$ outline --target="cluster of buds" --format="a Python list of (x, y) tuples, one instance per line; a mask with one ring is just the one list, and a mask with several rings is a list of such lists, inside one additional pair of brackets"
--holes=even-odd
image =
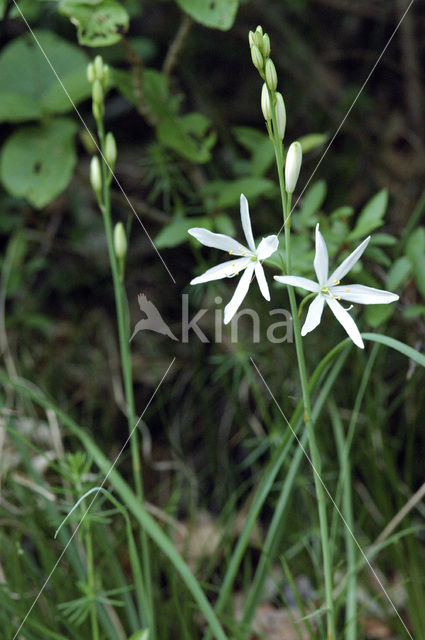
[(110, 74), (108, 65), (104, 63), (101, 56), (97, 55), (92, 62), (89, 63), (87, 67), (87, 78), (92, 87), (92, 104), (93, 114), (96, 120), (102, 120), (104, 113), (104, 99), (109, 83)]
[[(270, 39), (267, 33), (263, 33), (262, 27), (258, 25), (255, 31), (249, 31), (249, 42), (252, 61), (264, 82), (261, 93), (261, 108), (270, 137), (274, 140), (273, 131), (282, 142), (285, 134), (286, 122), (286, 109), (282, 94), (277, 91), (278, 80), (275, 66), (270, 56), (271, 50)], [(292, 194), (295, 189), (301, 167), (302, 157), (302, 150), (299, 142), (293, 142), (288, 149), (285, 165), (285, 187), (288, 194)]]
[(261, 108), (268, 127), (268, 129), (271, 125), (272, 119), (272, 104), (274, 109), (275, 115), (276, 130), (280, 139), (283, 140), (285, 132), (286, 122), (286, 113), (285, 106), (282, 94), (276, 91), (278, 82), (275, 65), (270, 57), (271, 48), (268, 33), (264, 34), (261, 26), (258, 26), (255, 32), (249, 31), (249, 41), (252, 60), (264, 82), (261, 95)]

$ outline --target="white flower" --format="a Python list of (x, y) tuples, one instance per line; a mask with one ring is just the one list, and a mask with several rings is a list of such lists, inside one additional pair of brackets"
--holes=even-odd
[(386, 304), (398, 300), (399, 296), (390, 292), (357, 284), (346, 286), (340, 285), (340, 281), (360, 258), (370, 241), (370, 236), (363, 241), (341, 264), (332, 274), (328, 277), (328, 254), (326, 245), (317, 223), (316, 230), (316, 250), (314, 262), (314, 268), (318, 279), (318, 283), (303, 277), (291, 276), (273, 276), (277, 281), (301, 288), (317, 294), (309, 307), (306, 319), (301, 332), (303, 336), (315, 329), (320, 322), (325, 301), (337, 319), (342, 325), (349, 336), (358, 347), (365, 348), (359, 331), (353, 319), (338, 301), (343, 300), (363, 304)]
[(255, 274), (260, 290), (266, 300), (270, 301), (270, 294), (261, 261), (271, 256), (278, 249), (278, 239), (275, 234), (262, 239), (257, 248), (254, 243), (249, 212), (248, 202), (245, 196), (241, 193), (240, 206), (242, 225), (248, 248), (226, 235), (212, 232), (203, 228), (192, 228), (188, 230), (190, 234), (206, 246), (217, 248), (226, 251), (231, 255), (232, 259), (209, 269), (202, 275), (195, 278), (191, 281), (192, 285), (238, 275), (243, 271), (242, 275), (232, 298), (225, 308), (224, 315), (224, 323), (228, 324), (236, 313), (247, 293), (252, 279)]

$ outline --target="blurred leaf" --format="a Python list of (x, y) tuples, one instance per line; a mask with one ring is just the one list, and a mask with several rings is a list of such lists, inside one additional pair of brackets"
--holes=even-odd
[(302, 147), (303, 155), (319, 147), (324, 145), (327, 141), (329, 136), (326, 134), (315, 133), (317, 134), (308, 134), (299, 138), (298, 140)]
[(389, 246), (393, 246), (398, 243), (397, 242), (396, 238), (393, 236), (389, 234), (385, 233), (377, 233), (372, 236), (370, 243), (372, 245)]
[(405, 255), (395, 261), (389, 271), (386, 280), (386, 288), (393, 292), (395, 290), (405, 282), (410, 275), (412, 270), (412, 266), (410, 261)]
[(374, 328), (376, 328), (383, 323), (389, 319), (394, 313), (396, 309), (396, 305), (368, 305), (365, 310), (365, 314), (367, 323)]
[(191, 217), (189, 218), (178, 218), (163, 228), (155, 238), (155, 246), (159, 249), (176, 247), (189, 239), (188, 229), (195, 227), (211, 228), (211, 221), (205, 217)]
[(274, 148), (268, 136), (253, 128), (249, 127), (234, 127), (232, 130), (239, 144), (251, 153), (251, 161), (247, 163), (245, 173), (252, 175), (261, 176), (265, 174), (274, 161)]
[(361, 238), (365, 236), (375, 229), (383, 224), (383, 218), (386, 211), (388, 200), (388, 191), (385, 189), (377, 193), (365, 206), (361, 212), (357, 220), (354, 228), (347, 239), (352, 240)]
[[(75, 46), (52, 33), (38, 30), (34, 32), (40, 46), (35, 42), (33, 36), (29, 33), (14, 40), (5, 47), (0, 56), (0, 121), (17, 122), (43, 118), (46, 114), (57, 113), (64, 113), (72, 109), (71, 99), (75, 104), (89, 96), (91, 90), (86, 78), (86, 70), (88, 59), (84, 53)], [(68, 97), (49, 67), (40, 48), (41, 47), (51, 61), (69, 96)]]
[(42, 208), (51, 201), (65, 189), (71, 179), (76, 160), (76, 156), (73, 139), (77, 126), (74, 121), (64, 118), (59, 118), (44, 124), (20, 128), (8, 138), (2, 149), (0, 161), (0, 176), (5, 187), (13, 196), (24, 197), (36, 208)]
[(207, 196), (212, 196), (216, 198), (216, 208), (224, 207), (223, 208), (239, 205), (240, 197), (242, 192), (249, 200), (260, 195), (272, 195), (276, 189), (275, 183), (268, 179), (260, 177), (253, 177), (251, 178), (242, 178), (231, 181), (219, 180), (208, 183), (202, 190), (203, 194)]
[(204, 134), (210, 123), (209, 119), (198, 113), (191, 113), (180, 117), (168, 118), (161, 121), (157, 128), (157, 134), (158, 138), (163, 144), (177, 152), (183, 157), (195, 163), (206, 163), (211, 157), (210, 151), (216, 140), (216, 133), (212, 132), (204, 138)]
[(391, 267), (392, 262), (385, 252), (380, 248), (374, 245), (369, 244), (368, 249), (368, 257), (377, 263), (387, 268)]
[(102, 0), (99, 2), (95, 0), (86, 0), (82, 1), (76, 0), (63, 0), (60, 6), (61, 12), (68, 16), (73, 24), (77, 26), (77, 34), (78, 40), (81, 45), (93, 47), (99, 47), (112, 45), (120, 41), (123, 34), (128, 31), (129, 23), (129, 17), (127, 12), (123, 6), (114, 0)]
[(406, 248), (407, 256), (412, 266), (414, 276), (417, 287), (423, 298), (425, 298), (425, 227), (419, 227), (411, 234), (407, 243)]
[(402, 310), (402, 316), (407, 319), (412, 319), (421, 316), (425, 319), (425, 305), (411, 305)]
[(347, 206), (341, 206), (334, 210), (329, 216), (331, 220), (337, 219), (341, 219), (343, 220), (353, 215), (354, 211), (353, 207)]
[(232, 27), (238, 7), (238, 0), (176, 0), (181, 9), (190, 15), (196, 21), (208, 27), (224, 30), (228, 30)]
[(236, 230), (232, 220), (228, 215), (224, 214), (219, 214), (214, 219), (214, 225), (217, 231), (218, 232), (226, 235), (233, 236), (235, 235)]
[(294, 223), (296, 218), (297, 222), (303, 227), (311, 227), (315, 226), (317, 219), (316, 214), (323, 204), (326, 197), (327, 189), (327, 184), (321, 180), (316, 182), (307, 190), (302, 199), (302, 204), (300, 210), (294, 217)]

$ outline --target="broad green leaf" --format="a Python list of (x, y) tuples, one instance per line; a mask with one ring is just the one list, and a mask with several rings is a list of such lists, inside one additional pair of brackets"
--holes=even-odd
[(415, 260), (425, 254), (425, 227), (418, 227), (409, 237), (406, 247), (406, 254), (413, 264)]
[(226, 234), (224, 235), (234, 236), (236, 231), (234, 224), (232, 220), (228, 215), (224, 214), (220, 214), (215, 216), (213, 220), (215, 230), (219, 233)]
[[(19, 122), (43, 118), (47, 114), (68, 112), (73, 108), (72, 102), (77, 103), (89, 96), (91, 90), (86, 78), (87, 56), (79, 49), (51, 32), (39, 30), (34, 32), (40, 47), (36, 42), (32, 35), (28, 33), (14, 40), (5, 47), (0, 56), (0, 121)], [(42, 52), (40, 46), (51, 62), (65, 89), (61, 86)]]
[(13, 133), (7, 140), (2, 149), (0, 161), (0, 174), (4, 186), (12, 195), (26, 198), (35, 208), (41, 208), (50, 202), (64, 190), (70, 181), (76, 161), (76, 155), (73, 138), (77, 128), (76, 123), (70, 119), (58, 118), (45, 124), (23, 127)]
[(254, 177), (250, 178), (242, 178), (231, 181), (222, 180), (211, 182), (203, 188), (203, 194), (207, 196), (212, 196), (216, 198), (216, 207), (229, 207), (239, 204), (241, 192), (249, 199), (264, 195), (269, 196), (273, 194), (276, 188), (274, 182), (268, 179), (260, 177)]
[(349, 217), (353, 215), (354, 211), (353, 207), (347, 206), (341, 206), (334, 210), (329, 216), (331, 220), (338, 219), (344, 220)]
[(176, 0), (181, 9), (190, 15), (196, 21), (208, 27), (223, 30), (227, 30), (232, 27), (236, 14), (238, 8), (239, 0)]
[(211, 222), (208, 218), (202, 217), (194, 217), (188, 218), (182, 217), (172, 221), (172, 222), (163, 228), (155, 238), (155, 246), (159, 249), (175, 247), (190, 239), (190, 235), (188, 233), (188, 229), (195, 227), (199, 227), (210, 228)]
[(242, 171), (251, 175), (260, 176), (264, 175), (274, 161), (274, 149), (269, 137), (256, 129), (249, 127), (234, 127), (232, 131), (240, 145), (250, 152), (251, 156), (251, 161), (241, 166)]
[(400, 286), (404, 283), (411, 274), (412, 270), (412, 266), (410, 261), (405, 255), (395, 261), (389, 271), (386, 280), (386, 288), (391, 291), (394, 291)]
[(351, 240), (362, 238), (383, 224), (383, 218), (386, 211), (388, 200), (388, 191), (385, 189), (377, 193), (365, 206), (361, 212), (357, 220), (354, 228), (350, 234), (348, 239)]
[(64, 0), (61, 5), (61, 11), (70, 18), (71, 22), (77, 27), (77, 34), (78, 40), (81, 45), (93, 47), (99, 47), (112, 45), (120, 41), (123, 34), (128, 31), (129, 23), (129, 17), (127, 11), (120, 3), (113, 0), (101, 0), (101, 2), (92, 2), (73, 0)]
[(393, 236), (389, 234), (385, 233), (377, 233), (372, 236), (370, 243), (371, 245), (384, 246), (393, 246), (397, 244), (397, 239)]

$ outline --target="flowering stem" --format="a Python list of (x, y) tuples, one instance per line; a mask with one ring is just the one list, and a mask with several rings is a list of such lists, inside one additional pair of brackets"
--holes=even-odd
[[(102, 199), (101, 208), (104, 222), (114, 289), (117, 316), (119, 340), (126, 403), (128, 427), (131, 436), (130, 443), (134, 484), (138, 500), (143, 504), (144, 496), (141, 463), (138, 440), (138, 432), (136, 428), (136, 417), (133, 385), (128, 322), (126, 316), (127, 302), (118, 261), (114, 248), (113, 227), (111, 214), (109, 168), (105, 160), (105, 133), (103, 120), (98, 118), (97, 123), (101, 151), (102, 183)], [(149, 606), (150, 612), (144, 611), (143, 615), (151, 622), (150, 638), (154, 639), (152, 589), (149, 543), (145, 532), (141, 531), (140, 538), (144, 572), (144, 587), (148, 595)]]
[[(304, 408), (304, 418), (307, 428), (311, 461), (314, 471), (314, 477), (316, 496), (318, 506), (325, 585), (325, 589), (327, 616), (327, 640), (335, 640), (335, 615), (333, 597), (331, 555), (330, 551), (325, 493), (321, 480), (321, 464), (320, 455), (316, 441), (312, 414), (308, 380), (302, 341), (300, 323), (294, 289), (288, 285), (288, 292), (292, 317), (298, 365)], [(270, 94), (274, 136), (273, 138), (281, 195), (285, 237), (285, 252), (286, 270), (289, 275), (291, 268), (290, 235), (291, 195), (286, 194), (283, 170), (283, 145), (277, 134), (276, 117), (272, 97)]]

